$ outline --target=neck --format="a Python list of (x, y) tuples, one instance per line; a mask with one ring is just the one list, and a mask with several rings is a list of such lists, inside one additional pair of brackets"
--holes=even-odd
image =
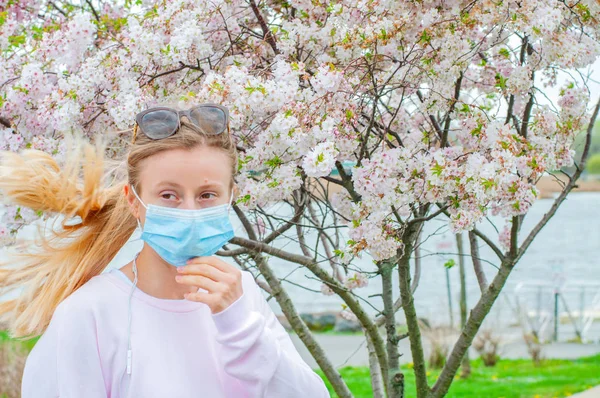
[[(198, 289), (187, 285), (183, 285), (174, 280), (177, 273), (177, 268), (166, 262), (151, 248), (145, 244), (136, 261), (138, 280), (136, 287), (146, 293), (157, 298), (166, 299), (184, 299), (184, 293), (196, 291)], [(133, 260), (120, 269), (133, 281), (134, 277), (133, 270)]]

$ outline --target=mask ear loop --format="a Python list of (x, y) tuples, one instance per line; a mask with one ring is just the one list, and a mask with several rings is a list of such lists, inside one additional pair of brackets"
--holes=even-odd
[[(144, 202), (141, 199), (137, 193), (136, 189), (135, 188), (133, 185), (130, 185), (133, 193), (134, 193), (135, 196), (145, 209), (149, 209), (148, 208)], [(141, 232), (143, 229), (140, 221), (139, 218), (136, 218), (136, 221)]]
[(135, 196), (145, 209), (148, 209), (147, 205), (142, 201), (137, 192), (134, 186), (132, 185), (130, 185), (133, 193), (134, 193)]
[(232, 206), (232, 204), (234, 193), (234, 191), (233, 188), (231, 194), (228, 207), (228, 211), (231, 210)]

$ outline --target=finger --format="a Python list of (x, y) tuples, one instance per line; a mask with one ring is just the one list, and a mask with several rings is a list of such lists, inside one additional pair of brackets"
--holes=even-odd
[(237, 271), (238, 269), (230, 264), (214, 256), (204, 256), (202, 257), (198, 257), (192, 258), (189, 262), (189, 264), (196, 263), (202, 263), (209, 264), (222, 271), (222, 272), (231, 273)]
[(209, 264), (203, 263), (194, 263), (189, 265), (180, 267), (177, 268), (178, 273), (184, 275), (201, 275), (209, 278), (213, 280), (218, 282), (224, 280), (226, 277), (226, 273), (215, 267)]
[(199, 275), (177, 275), (175, 280), (179, 283), (187, 285), (199, 287), (210, 292), (219, 292), (223, 291), (223, 285), (209, 278)]
[(214, 299), (212, 295), (213, 294), (202, 292), (189, 292), (191, 293), (186, 293), (184, 294), (184, 298), (188, 300), (202, 303), (206, 304), (210, 306), (213, 304)]

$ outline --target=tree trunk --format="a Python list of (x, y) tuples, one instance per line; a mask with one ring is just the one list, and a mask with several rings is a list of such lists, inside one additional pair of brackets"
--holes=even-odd
[(392, 275), (396, 262), (392, 260), (378, 263), (379, 270), (382, 278), (382, 293), (384, 308), (385, 325), (387, 341), (386, 347), (388, 358), (388, 365), (387, 374), (384, 375), (388, 388), (390, 398), (403, 398), (404, 384), (404, 378), (399, 368), (398, 335), (396, 325), (393, 296)]
[(448, 268), (445, 269), (446, 281), (446, 285), (448, 304), (449, 324), (452, 329), (455, 326), (453, 313), (452, 296), (452, 292), (450, 280), (450, 273)]
[(511, 272), (514, 265), (514, 260), (507, 259), (501, 264), (500, 268), (493, 281), (482, 295), (479, 301), (471, 311), (468, 319), (441, 373), (432, 390), (432, 396), (436, 398), (440, 398), (446, 395), (454, 377), (462, 361), (464, 355), (470, 346), (485, 317), (486, 317), (505, 284)]
[[(462, 233), (456, 235), (456, 239), (459, 257), (460, 285), (460, 307), (461, 329), (463, 329), (467, 321), (467, 303), (466, 282), (465, 255), (463, 243), (463, 237)], [(461, 366), (461, 373), (460, 377), (464, 379), (469, 378), (471, 371), (468, 349), (463, 358)]]
[(382, 378), (381, 369), (374, 346), (368, 335), (365, 334), (365, 339), (366, 337), (369, 359), (369, 364), (370, 376), (373, 393), (373, 398), (385, 398), (385, 391)]
[(402, 302), (408, 329), (411, 352), (413, 360), (413, 370), (415, 375), (416, 383), (417, 398), (425, 398), (429, 396), (431, 390), (428, 385), (426, 372), (426, 368), (424, 356), (419, 323), (415, 308), (413, 295), (410, 289), (411, 276), (410, 275), (410, 260), (417, 232), (418, 226), (410, 226), (405, 232), (405, 243), (404, 252), (399, 261), (399, 283)]
[(255, 260), (259, 270), (269, 285), (275, 298), (291, 326), (317, 363), (339, 397), (345, 397), (349, 398), (354, 397), (339, 373), (327, 357), (323, 349), (314, 338), (311, 332), (306, 325), (297, 312), (288, 294), (268, 264), (264, 257), (260, 254), (253, 254), (252, 256)]

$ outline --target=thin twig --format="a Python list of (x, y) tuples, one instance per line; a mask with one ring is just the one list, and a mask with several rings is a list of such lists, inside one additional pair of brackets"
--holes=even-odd
[(566, 198), (569, 193), (575, 186), (578, 179), (581, 175), (585, 167), (589, 153), (592, 139), (592, 133), (600, 108), (600, 97), (592, 114), (586, 133), (586, 141), (580, 163), (580, 167), (574, 174), (567, 185), (555, 200), (551, 208), (540, 221), (532, 230), (522, 244), (516, 259), (518, 260), (522, 256), (538, 234), (553, 216), (559, 207)]
[(89, 6), (91, 9), (94, 16), (97, 21), (100, 21), (100, 17), (94, 7), (90, 0), (86, 0), (86, 2)]

